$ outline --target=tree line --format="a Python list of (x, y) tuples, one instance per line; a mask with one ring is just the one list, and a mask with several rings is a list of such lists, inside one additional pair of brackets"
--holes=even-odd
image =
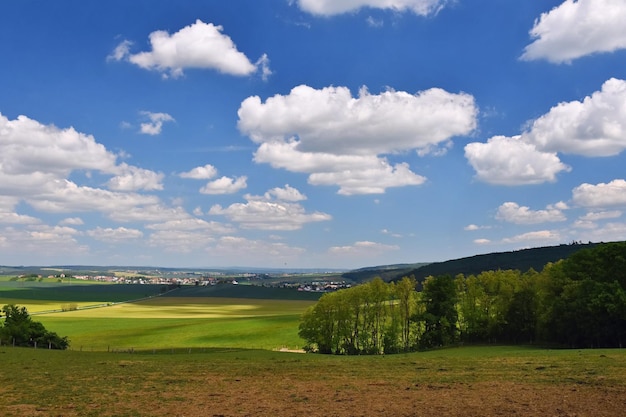
[(26, 308), (10, 304), (3, 306), (2, 311), (5, 319), (3, 324), (0, 324), (0, 345), (8, 345), (24, 347), (37, 347), (53, 349), (67, 349), (70, 343), (67, 337), (61, 337), (57, 333), (46, 330), (41, 322), (33, 321)]
[(351, 288), (325, 294), (302, 315), (298, 333), (306, 342), (305, 350), (336, 354), (376, 354), (405, 352), (466, 343), (482, 344), (486, 343), (519, 344), (538, 343), (578, 348), (599, 347), (622, 347), (626, 340), (626, 242), (602, 244), (576, 252), (567, 259), (545, 265), (541, 271), (497, 270), (468, 275), (444, 275), (428, 277), (421, 285), (421, 291), (416, 291), (417, 283), (413, 277), (404, 277), (400, 281), (387, 283), (379, 278)]

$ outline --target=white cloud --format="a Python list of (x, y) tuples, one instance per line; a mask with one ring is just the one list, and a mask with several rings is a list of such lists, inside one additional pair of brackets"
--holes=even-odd
[(300, 9), (313, 15), (328, 16), (358, 11), (363, 8), (371, 8), (391, 10), (397, 12), (403, 12), (408, 11), (423, 16), (435, 14), (441, 10), (449, 0), (296, 0)]
[(562, 236), (558, 231), (544, 230), (539, 231), (535, 231), (526, 233), (503, 239), (503, 243), (524, 243), (541, 245), (547, 242), (557, 242), (561, 240)]
[(626, 239), (626, 223), (611, 222), (605, 224), (601, 227), (588, 227), (586, 231), (578, 232), (578, 239), (584, 241), (601, 242), (622, 241)]
[(60, 221), (58, 225), (78, 226), (83, 225), (84, 221), (79, 217), (69, 217), (71, 218), (66, 218)]
[[(266, 192), (265, 196), (257, 196), (245, 195), (247, 203), (236, 203), (224, 208), (219, 205), (215, 205), (210, 208), (209, 214), (214, 215), (222, 215), (227, 217), (232, 221), (237, 223), (244, 229), (279, 230), (288, 231), (301, 229), (306, 223), (331, 220), (331, 216), (323, 212), (306, 213), (305, 209), (298, 203), (287, 200), (282, 200), (272, 201), (271, 197), (276, 194), (276, 189)], [(290, 191), (290, 195), (295, 195), (295, 191)], [(283, 197), (284, 193), (279, 193), (279, 198)]]
[[(4, 195), (0, 201), (1, 206), (10, 205), (4, 209), (9, 211), (20, 201), (24, 201), (37, 210), (48, 212), (64, 213), (93, 211), (103, 213), (111, 218), (137, 209), (160, 204), (158, 197), (126, 191), (143, 190), (161, 190), (163, 174), (135, 167), (124, 163), (117, 164), (118, 155), (111, 153), (91, 136), (78, 132), (72, 128), (62, 129), (52, 125), (44, 125), (25, 116), (20, 116), (14, 120), (9, 120), (0, 114), (0, 194)], [(93, 170), (113, 177), (107, 182), (111, 190), (82, 186), (68, 179), (76, 171), (83, 172), (88, 178)]]
[(568, 166), (562, 163), (556, 154), (538, 151), (534, 145), (525, 142), (518, 137), (495, 136), (489, 139), (487, 143), (470, 143), (465, 146), (465, 156), (476, 172), (476, 177), (480, 180), (491, 184), (502, 185), (512, 185), (537, 184), (556, 181), (556, 175), (561, 172), (571, 170)]
[(165, 222), (147, 225), (146, 228), (153, 230), (164, 231), (196, 231), (205, 234), (209, 233), (214, 235), (219, 234), (226, 234), (231, 233), (235, 230), (231, 227), (218, 222), (209, 222), (201, 219), (190, 217), (179, 218), (179, 219), (164, 221)]
[(304, 253), (305, 249), (278, 242), (269, 242), (261, 240), (254, 240), (241, 237), (230, 236), (226, 236), (219, 239), (214, 246), (210, 248), (209, 253), (213, 255), (217, 254), (221, 257), (230, 259), (230, 262), (245, 262), (249, 265), (256, 263), (262, 263), (267, 264), (273, 262), (283, 267), (283, 263), (296, 257)]
[(469, 143), (465, 148), (466, 158), (476, 171), (477, 178), (488, 183), (507, 185), (536, 184), (555, 181), (557, 173), (571, 170), (558, 158), (558, 153), (580, 155), (590, 157), (600, 157), (617, 155), (626, 149), (626, 108), (623, 104), (626, 100), (626, 81), (612, 78), (606, 81), (600, 90), (580, 101), (561, 103), (531, 123), (528, 130), (515, 137), (496, 136), (489, 139), (487, 143)]
[(617, 155), (626, 148), (626, 98), (626, 81), (613, 78), (603, 83), (601, 90), (596, 92), (580, 101), (561, 103), (554, 107), (550, 111), (533, 122), (529, 131), (523, 134), (523, 140), (534, 145), (543, 152), (558, 152), (592, 157)]
[(218, 171), (213, 165), (207, 164), (208, 165), (193, 168), (192, 170), (179, 174), (180, 178), (199, 179), (210, 179), (216, 176)]
[(545, 59), (554, 63), (568, 62), (586, 55), (603, 52), (611, 52), (626, 48), (626, 3), (622, 0), (566, 0), (562, 4), (548, 12), (542, 14), (530, 31), (530, 37), (535, 40), (526, 47), (520, 59), (527, 60)]
[(296, 135), (299, 139), (298, 150), (304, 152), (318, 152), (339, 155), (363, 155), (382, 154), (414, 149), (420, 149), (448, 141), (451, 137), (470, 133), (476, 126), (477, 109), (472, 96), (465, 94), (452, 94), (436, 87), (416, 94), (389, 90), (378, 95), (370, 94), (364, 86), (355, 99), (347, 87), (328, 87), (318, 90), (305, 85), (294, 87), (287, 96), (276, 95), (267, 99), (263, 104), (258, 96), (249, 97), (243, 101), (238, 112), (239, 117), (238, 128), (257, 143), (288, 140)]
[(358, 241), (353, 244), (346, 246), (338, 246), (330, 247), (329, 250), (330, 253), (338, 255), (376, 255), (385, 252), (399, 249), (399, 247), (395, 245), (388, 245), (380, 243), (369, 241)]
[(161, 72), (164, 77), (176, 78), (182, 76), (184, 69), (194, 68), (203, 69), (213, 69), (223, 73), (238, 76), (250, 75), (256, 71), (259, 65), (262, 70), (262, 76), (267, 77), (270, 73), (267, 56), (263, 55), (256, 65), (251, 63), (249, 59), (243, 53), (238, 50), (231, 38), (223, 33), (223, 27), (196, 20), (197, 21), (173, 34), (163, 31), (155, 31), (149, 35), (152, 51), (134, 54), (130, 53), (131, 42), (127, 41), (120, 43), (109, 57), (117, 61), (126, 60), (142, 68)]
[(108, 188), (114, 191), (128, 191), (147, 190), (145, 191), (159, 190), (163, 189), (162, 181), (164, 177), (164, 174), (132, 166), (125, 164), (121, 164), (119, 167), (121, 174), (110, 179), (107, 184)]
[(18, 225), (16, 224), (22, 225), (37, 224), (41, 223), (41, 220), (37, 218), (31, 216), (18, 214), (13, 212), (6, 212), (0, 211), (0, 224), (11, 224)]
[(89, 248), (83, 245), (78, 244), (76, 237), (81, 233), (73, 228), (61, 226), (51, 226), (43, 224), (30, 225), (23, 229), (17, 229), (10, 227), (2, 229), (1, 235), (5, 238), (0, 240), (0, 247), (4, 247), (8, 253), (18, 250), (22, 253), (27, 252), (36, 253), (39, 258), (56, 255), (64, 255), (69, 256), (87, 253)]
[(148, 244), (152, 247), (159, 247), (169, 252), (180, 253), (190, 253), (200, 249), (204, 249), (210, 244), (215, 241), (215, 237), (209, 234), (191, 230), (167, 230), (165, 231), (157, 231), (151, 234), (148, 240)]
[(210, 244), (215, 241), (218, 236), (226, 234), (233, 233), (234, 229), (230, 226), (217, 222), (210, 222), (200, 219), (189, 217), (183, 217), (178, 219), (147, 225), (146, 228), (156, 231), (150, 235), (148, 242), (150, 246), (157, 247), (161, 247), (171, 252), (187, 253), (206, 248)]
[(107, 173), (114, 173), (117, 156), (95, 141), (94, 137), (78, 132), (73, 128), (60, 129), (52, 125), (44, 125), (25, 116), (19, 116), (14, 120), (10, 120), (0, 113), (0, 175), (6, 175), (6, 181), (0, 181), (0, 192), (9, 188), (23, 188), (19, 181), (24, 181), (23, 185), (31, 187), (36, 183), (45, 182), (52, 178), (61, 178), (66, 176), (74, 170), (97, 170)]
[(140, 124), (140, 133), (155, 136), (153, 135), (158, 135), (162, 132), (163, 123), (168, 122), (174, 122), (175, 120), (172, 116), (166, 113), (155, 113), (147, 111), (143, 111), (140, 113), (151, 121), (145, 122)]
[(607, 211), (589, 212), (584, 215), (580, 217), (580, 220), (585, 221), (595, 221), (618, 218), (622, 216), (622, 211), (616, 210), (610, 210), (612, 211)]
[(480, 230), (489, 229), (492, 227), (488, 226), (481, 226), (474, 224), (470, 224), (464, 227), (465, 232), (466, 231), (476, 231)]
[(118, 243), (130, 240), (134, 240), (142, 238), (144, 234), (140, 230), (122, 227), (115, 228), (107, 228), (97, 227), (97, 228), (86, 231), (87, 235), (97, 240), (110, 243)]
[[(544, 210), (532, 210), (528, 207), (524, 206), (520, 206), (514, 202), (504, 202), (498, 209), (496, 215), (496, 219), (517, 224), (537, 224), (549, 222), (556, 222), (565, 221), (566, 218), (562, 211), (562, 208), (558, 208), (551, 206)], [(557, 206), (563, 207), (562, 203)]]
[(264, 102), (257, 96), (249, 97), (240, 105), (238, 128), (260, 146), (255, 154), (255, 161), (296, 172), (309, 173), (309, 183), (316, 185), (339, 185), (341, 194), (383, 193), (388, 187), (422, 184), (426, 179), (411, 172), (407, 164), (400, 163), (393, 166), (382, 155), (414, 150), (423, 154), (439, 152), (439, 146), (448, 147), (453, 136), (470, 134), (476, 126), (477, 109), (472, 96), (465, 94), (453, 94), (436, 88), (413, 94), (389, 90), (377, 95), (370, 94), (364, 86), (355, 99), (347, 87), (327, 87), (319, 90), (300, 84), (287, 95), (275, 95)]
[(573, 201), (576, 205), (589, 208), (626, 207), (626, 181), (622, 179), (616, 179), (608, 183), (600, 183), (596, 185), (585, 183), (573, 189), (572, 194)]
[(232, 194), (237, 192), (247, 187), (247, 177), (243, 176), (235, 178), (231, 178), (224, 176), (220, 178), (213, 181), (208, 182), (205, 186), (200, 189), (200, 193), (204, 194), (219, 195), (228, 194)]
[(124, 40), (119, 44), (109, 56), (107, 56), (107, 61), (119, 61), (125, 59), (130, 53), (130, 47), (132, 46), (132, 42), (128, 41), (129, 40)]
[(481, 239), (476, 239), (473, 241), (475, 244), (482, 245), (486, 245), (491, 243), (491, 240), (483, 238), (479, 238)]
[(293, 202), (306, 200), (308, 198), (298, 190), (286, 184), (284, 188), (277, 187), (272, 189), (265, 193), (264, 197), (266, 200), (270, 200), (274, 198), (281, 201), (288, 201)]

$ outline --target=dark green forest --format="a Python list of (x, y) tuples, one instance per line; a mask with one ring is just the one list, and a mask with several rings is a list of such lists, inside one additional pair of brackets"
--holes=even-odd
[(299, 334), (306, 342), (305, 350), (336, 354), (369, 354), (396, 353), (464, 344), (541, 344), (571, 348), (622, 347), (626, 340), (626, 242), (598, 244), (576, 251), (566, 259), (544, 264), (540, 271), (532, 268), (522, 272), (518, 269), (497, 269), (474, 273), (431, 275), (420, 286), (414, 276), (405, 276), (400, 280), (388, 283), (379, 278), (351, 288), (325, 294), (301, 318)]
[(0, 345), (8, 345), (24, 347), (43, 347), (51, 349), (67, 349), (69, 346), (69, 341), (67, 337), (60, 337), (57, 333), (46, 330), (41, 322), (33, 321), (26, 308), (10, 304), (3, 306), (1, 311), (4, 316), (4, 323), (0, 325)]

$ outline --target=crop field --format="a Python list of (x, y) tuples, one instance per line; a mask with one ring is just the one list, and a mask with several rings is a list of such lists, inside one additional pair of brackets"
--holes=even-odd
[[(160, 285), (68, 285), (57, 283), (9, 283), (0, 281), (0, 305), (11, 303), (26, 307), (36, 321), (41, 322), (46, 328), (70, 339), (72, 350), (102, 351), (138, 349), (150, 350), (161, 349), (223, 347), (267, 349), (289, 348), (298, 350), (304, 344), (297, 334), (300, 314), (314, 302), (310, 294), (304, 295), (292, 290), (245, 286), (185, 287), (164, 294)], [(76, 308), (71, 311), (60, 311), (70, 305)]]
[(335, 356), (238, 349), (210, 349), (203, 353), (121, 353), (37, 350), (23, 348), (1, 347), (0, 352), (0, 414), (7, 417), (30, 416), (396, 416), (600, 416), (621, 416), (626, 408), (626, 353), (622, 350), (549, 350), (514, 347), (469, 347), (417, 353), (382, 356)]
[(71, 338), (71, 350), (64, 351), (0, 346), (0, 415), (5, 416), (313, 416), (544, 416), (620, 416), (626, 408), (626, 350), (551, 350), (529, 347), (466, 347), (384, 356), (339, 356), (278, 352), (280, 348), (296, 349), (303, 344), (297, 335), (300, 314), (313, 303), (316, 296), (268, 288), (240, 286), (190, 287), (163, 294), (159, 286), (107, 285), (63, 285), (59, 283), (21, 283), (0, 281), (0, 304), (13, 302), (34, 311), (52, 310), (65, 303), (76, 303), (83, 307), (99, 307), (33, 315), (50, 330)]
[(36, 320), (60, 334), (69, 336), (73, 350), (150, 349), (205, 347), (225, 347), (271, 349), (286, 347), (293, 349), (300, 348), (303, 344), (297, 334), (300, 314), (313, 302), (296, 300), (272, 300), (211, 297), (195, 298), (158, 297), (134, 303), (115, 304), (107, 307), (41, 315), (36, 316)]

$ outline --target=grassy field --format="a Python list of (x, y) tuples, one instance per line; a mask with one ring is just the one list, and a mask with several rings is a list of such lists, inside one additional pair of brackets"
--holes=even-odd
[(38, 350), (6, 347), (0, 349), (0, 413), (4, 416), (287, 416), (425, 416), (433, 415), (462, 416), (552, 415), (557, 416), (621, 416), (626, 404), (626, 352), (622, 350), (549, 350), (513, 347), (468, 347), (402, 355), (346, 357), (273, 352), (264, 350), (214, 349), (201, 353), (118, 353)]
[(25, 306), (32, 312), (52, 309), (72, 301), (82, 307), (102, 304), (106, 307), (33, 315), (49, 329), (72, 339), (71, 351), (58, 351), (0, 346), (0, 416), (279, 416), (486, 416), (619, 416), (626, 410), (626, 350), (552, 350), (524, 347), (468, 347), (386, 356), (331, 356), (274, 351), (280, 347), (297, 348), (303, 343), (297, 335), (299, 316), (320, 295), (299, 293), (287, 290), (245, 286), (187, 287), (156, 297), (162, 291), (160, 286), (62, 284), (55, 282), (17, 282), (0, 280), (0, 305), (11, 302)]
[(274, 349), (284, 347), (299, 348), (304, 344), (297, 334), (300, 314), (313, 302), (297, 300), (276, 300), (211, 297), (195, 298), (158, 297), (135, 303), (116, 304), (109, 307), (40, 315), (36, 317), (44, 326), (70, 338), (71, 348), (76, 350), (149, 349), (202, 347), (224, 347)]
[[(302, 348), (303, 342), (297, 335), (300, 314), (320, 296), (277, 288), (226, 285), (211, 287), (185, 287), (162, 294), (163, 285), (69, 285), (59, 283), (0, 281), (0, 305), (14, 304), (26, 307), (36, 321), (41, 322), (46, 328), (70, 339), (71, 349), (92, 351), (222, 347), (269, 349), (288, 348), (293, 349)], [(51, 312), (70, 305), (79, 308), (75, 311)]]

